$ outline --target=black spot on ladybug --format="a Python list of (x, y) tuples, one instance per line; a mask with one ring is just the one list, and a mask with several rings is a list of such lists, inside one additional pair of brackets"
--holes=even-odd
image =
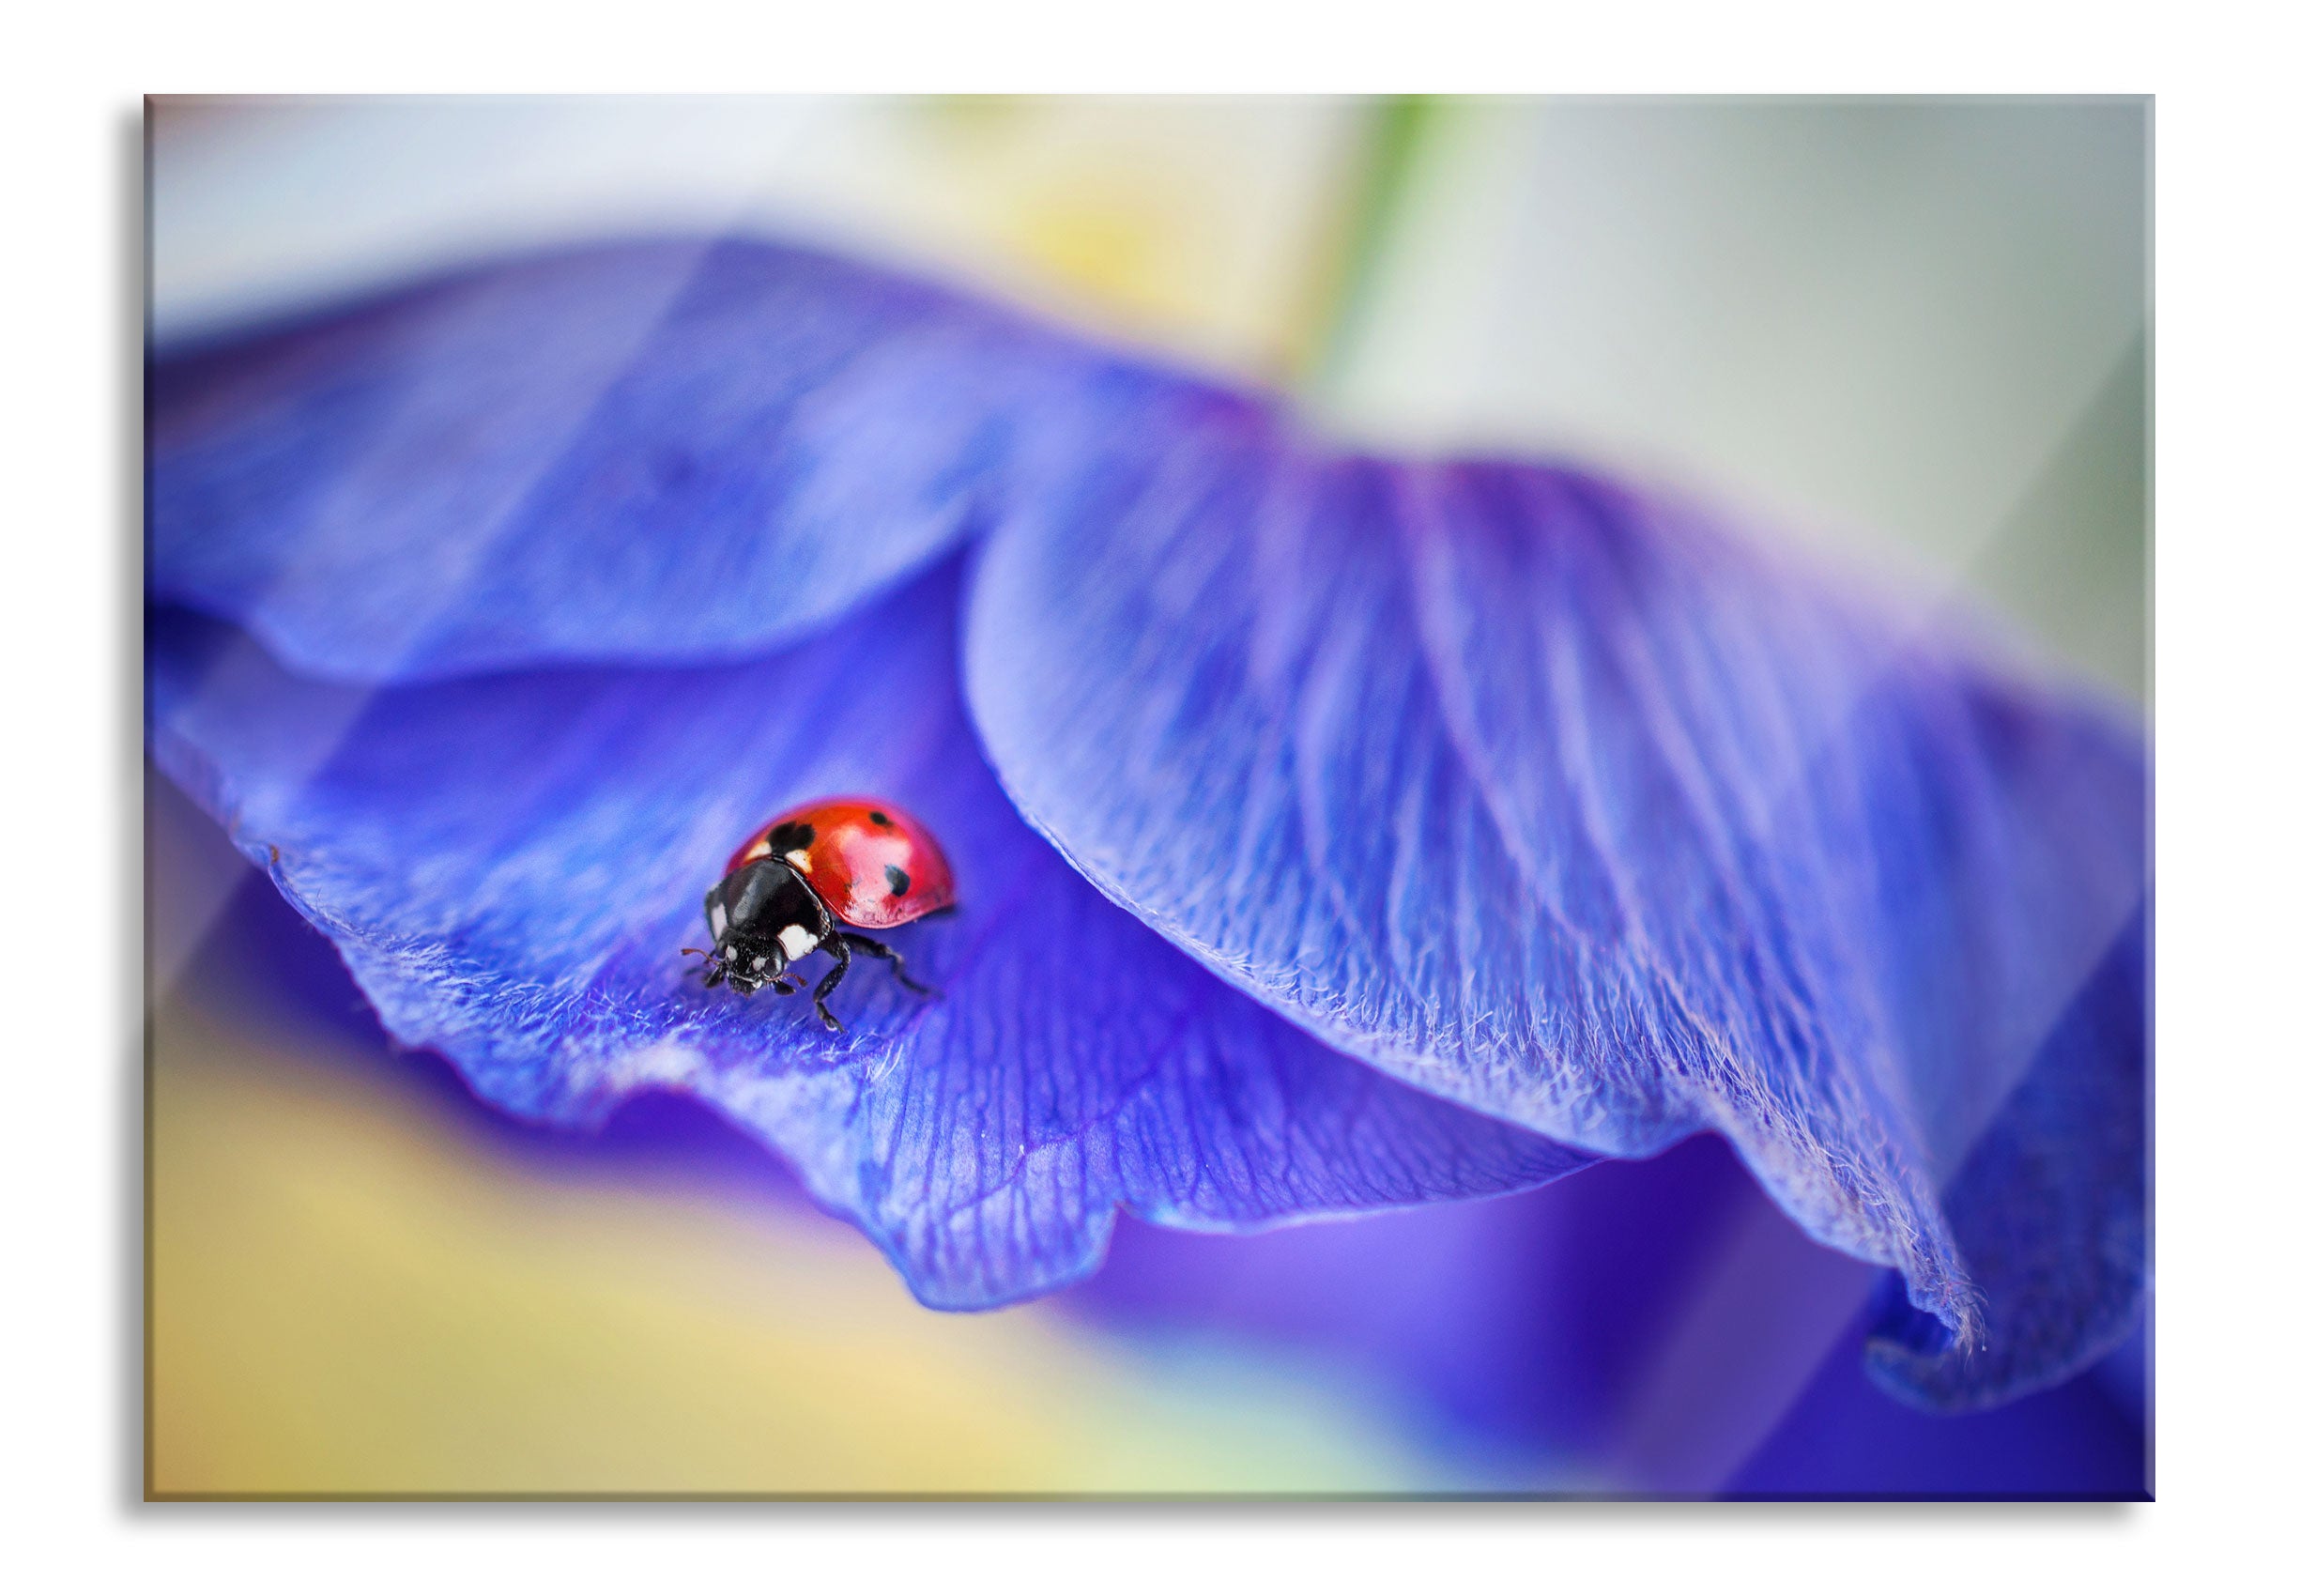
[(872, 823), (882, 828), (891, 828), (892, 823), (889, 818), (882, 812), (876, 810), (871, 810), (868, 817)]
[(777, 826), (771, 831), (767, 839), (770, 851), (779, 855), (809, 847), (815, 839), (815, 831), (810, 823), (790, 821)]
[(890, 864), (883, 867), (892, 897), (900, 898), (907, 893), (912, 883), (910, 876), (899, 867)]

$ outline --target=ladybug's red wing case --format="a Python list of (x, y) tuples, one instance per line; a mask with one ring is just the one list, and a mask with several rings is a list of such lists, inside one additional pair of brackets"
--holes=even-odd
[(955, 882), (948, 863), (932, 836), (912, 816), (882, 799), (835, 798), (804, 804), (771, 820), (729, 858), (728, 873), (770, 853), (780, 857), (805, 877), (833, 914), (857, 928), (877, 929), (901, 926), (956, 903)]

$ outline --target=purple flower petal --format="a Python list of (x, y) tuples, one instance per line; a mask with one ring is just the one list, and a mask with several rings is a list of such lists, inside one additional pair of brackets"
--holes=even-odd
[(1921, 1498), (2152, 1500), (2148, 1426), (2124, 1411), (2095, 1373), (1984, 1413), (1949, 1416), (1916, 1411), (1886, 1399), (1863, 1376), (1859, 1336), (1848, 1336), (1817, 1371), (1809, 1389), (1718, 1494), (1734, 1498)]
[(1950, 1224), (1985, 1298), (1989, 1324), (2013, 1327), (2011, 1341), (1972, 1351), (1943, 1345), (1937, 1323), (1909, 1313), (1897, 1289), (1868, 1348), (1871, 1366), (1886, 1388), (1924, 1405), (1955, 1410), (2002, 1403), (2048, 1385), (2060, 1371), (2085, 1366), (2129, 1338), (2144, 1307), (2151, 1279), (2146, 1071), (2150, 1030), (2148, 913), (2145, 904), (2128, 921), (1959, 1168), (1945, 1200)]
[[(597, 1123), (632, 1093), (654, 1085), (689, 1091), (785, 1152), (822, 1203), (855, 1219), (933, 1306), (988, 1307), (1067, 1283), (1097, 1265), (1119, 1205), (1164, 1224), (1217, 1229), (1528, 1187), (1584, 1165), (1587, 1157), (1400, 1086), (1329, 1050), (1209, 975), (1096, 893), (1020, 822), (980, 756), (958, 695), (956, 570), (917, 580), (818, 641), (718, 669), (557, 668), (367, 692), (295, 678), (232, 630), (176, 613), (153, 626), (149, 701), (156, 754), (339, 950), (394, 1036), (450, 1056), (482, 1097), (514, 1113), (564, 1123)], [(849, 1034), (824, 1033), (806, 1001), (705, 990), (679, 948), (704, 939), (700, 899), (732, 844), (790, 801), (830, 791), (884, 792), (933, 825), (958, 872), (962, 913), (890, 934), (944, 998), (922, 1003), (863, 960), (836, 999)]]
[[(2133, 959), (2108, 958), (2146, 886), (2145, 758), (2134, 735), (2099, 714), (2027, 688), (1936, 628), (1878, 613), (1738, 544), (1693, 514), (1562, 470), (1495, 466), (1410, 466), (1332, 456), (1252, 416), (1227, 416), (1112, 449), (1100, 473), (1002, 530), (987, 549), (969, 620), (969, 694), (991, 757), (1022, 810), (1086, 875), (1226, 978), (1405, 1082), (1575, 1144), (1633, 1156), (1714, 1127), (1810, 1235), (1902, 1273), (1909, 1299), (1946, 1327), (1941, 1359), (1896, 1389), (1948, 1404), (2027, 1389), (2118, 1339), (2136, 1310), (2139, 1144), (2131, 1133), (2148, 1063)], [(1986, 1230), (1992, 1214), (2039, 1214), (2047, 1221)], [(2070, 1067), (2031, 1067), (2067, 1036)]]
[(1121, 1222), (1105, 1270), (1064, 1297), (1063, 1308), (1170, 1357), (1239, 1352), (1285, 1358), (1392, 1414), (1434, 1452), (1459, 1459), (1487, 1488), (1644, 1495), (2137, 1496), (2146, 1492), (2146, 1406), (2110, 1394), (2109, 1366), (1978, 1417), (1914, 1412), (1862, 1377), (1863, 1268), (1805, 1237), (1757, 1189), (1721, 1141), (1704, 1134), (1652, 1160), (1614, 1160), (1538, 1191), (1495, 1202), (1437, 1206), (1248, 1237), (1202, 1237)]
[[(1712, 1488), (1676, 1450), (1715, 1440), (1748, 1450), (1805, 1376), (1801, 1367), (1767, 1385), (1782, 1343), (1813, 1340), (1809, 1298), (1833, 1286), (1857, 1310), (1863, 1269), (1813, 1244), (1757, 1191), (1724, 1143), (1703, 1135), (1652, 1160), (1610, 1160), (1570, 1181), (1505, 1201), (1443, 1206), (1245, 1238), (1212, 1239), (1122, 1224), (1107, 1268), (1063, 1298), (1066, 1309), (1146, 1338), (1263, 1341), (1335, 1369), (1345, 1383), (1392, 1401), (1437, 1440), (1550, 1461), (1563, 1471), (1548, 1487), (1679, 1492)], [(1764, 1276), (1763, 1291), (1720, 1293), (1717, 1281)], [(1846, 1327), (1843, 1311), (1820, 1316), (1831, 1340)]]
[(704, 660), (747, 653), (820, 626), (965, 537), (1001, 496), (1021, 495), (1084, 458), (1079, 444), (1149, 401), (1196, 391), (974, 300), (823, 256), (754, 242), (683, 241), (599, 247), (485, 266), (269, 334), (164, 361), (153, 370), (148, 437), (151, 592), (239, 622), (293, 668), (357, 679), (401, 679), (567, 658)]
[[(236, 621), (296, 670), (395, 680), (569, 659), (730, 662), (682, 686), (701, 711), (747, 672), (746, 655), (822, 628), (977, 529), (998, 529), (970, 632), (973, 698), (1012, 791), (1089, 877), (1204, 962), (1346, 1050), (1440, 1096), (1601, 1151), (1647, 1152), (1714, 1125), (1814, 1236), (1903, 1271), (1911, 1312), (1888, 1313), (1872, 1354), (1896, 1390), (1942, 1405), (1997, 1400), (2061, 1374), (2121, 1334), (2145, 1284), (2145, 756), (2120, 725), (2028, 688), (1930, 628), (1879, 616), (1667, 509), (1564, 472), (1340, 460), (1300, 444), (1268, 409), (1129, 364), (953, 295), (761, 244), (603, 248), (483, 269), (249, 345), (166, 362), (153, 374), (150, 575), (156, 595)], [(610, 1031), (485, 901), (440, 907), (429, 946), (461, 955), (485, 933), (520, 959), (442, 966), (465, 1050), (580, 1061)], [(290, 684), (312, 714), (212, 760), (222, 794), (255, 758), (275, 820), (299, 819), (305, 852), (363, 859), (333, 913), (399, 957), (385, 902), (389, 825), (347, 802), (304, 811), (299, 788), (366, 703)], [(635, 950), (526, 881), (520, 913), (571, 916), (588, 991), (668, 1004)], [(582, 714), (629, 714), (666, 679), (638, 671), (467, 685), (551, 715), (582, 681)], [(844, 699), (778, 676), (775, 689), (829, 717), (803, 752), (822, 769), (919, 766), (850, 744)], [(608, 814), (618, 844), (702, 850), (697, 839)], [(597, 836), (567, 837), (589, 894), (615, 870)], [(475, 836), (438, 885), (496, 890)], [(498, 1096), (576, 1113), (533, 1067)], [(698, 790), (721, 762), (664, 730)], [(490, 771), (512, 795), (564, 772)], [(764, 734), (720, 705), (727, 747)], [(533, 980), (534, 1011), (483, 973)], [(874, 669), (883, 640), (830, 654)]]

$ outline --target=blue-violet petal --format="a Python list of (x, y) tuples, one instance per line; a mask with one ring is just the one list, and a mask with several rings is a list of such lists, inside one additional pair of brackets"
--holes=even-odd
[[(156, 755), (337, 947), (395, 1036), (445, 1053), (486, 1100), (525, 1117), (594, 1124), (636, 1090), (690, 1091), (787, 1154), (821, 1202), (855, 1220), (930, 1305), (978, 1309), (1073, 1281), (1098, 1264), (1119, 1205), (1166, 1225), (1215, 1229), (1526, 1188), (1587, 1164), (1587, 1156), (1403, 1087), (1328, 1048), (1207, 974), (1096, 891), (1021, 822), (981, 757), (958, 691), (957, 574), (946, 563), (820, 639), (724, 669), (563, 668), (368, 691), (296, 678), (230, 627), (167, 611), (152, 626), (149, 712)], [(807, 1000), (706, 990), (681, 948), (705, 941), (701, 898), (734, 842), (791, 801), (840, 791), (884, 793), (927, 821), (951, 854), (962, 910), (886, 935), (944, 996), (922, 1001), (862, 959), (834, 999), (848, 1034), (825, 1033)]]
[(150, 593), (240, 623), (292, 669), (353, 680), (414, 679), (554, 659), (697, 661), (736, 656), (817, 629), (968, 536), (1006, 499), (1031, 494), (1092, 456), (1081, 440), (1132, 423), (1156, 402), (1236, 403), (943, 289), (791, 248), (739, 239), (600, 245), (490, 264), (210, 349), (173, 352), (150, 372), (147, 436)]
[(2115, 716), (2032, 686), (1937, 618), (1894, 616), (1735, 537), (1693, 510), (1570, 471), (1528, 466), (1406, 464), (1335, 455), (1272, 418), (1234, 414), (1112, 444), (1097, 473), (1019, 514), (987, 545), (968, 624), (968, 691), (990, 757), (1021, 809), (1085, 874), (1227, 979), (1403, 1081), (1578, 1146), (1637, 1156), (1713, 1127), (1816, 1238), (1899, 1271), (1924, 1327), (1885, 1327), (1894, 1389), (1933, 1403), (1987, 1400), (2053, 1379), (2122, 1335), (2136, 1309), (2146, 1039), (2130, 943), (2147, 881), (2145, 753)]

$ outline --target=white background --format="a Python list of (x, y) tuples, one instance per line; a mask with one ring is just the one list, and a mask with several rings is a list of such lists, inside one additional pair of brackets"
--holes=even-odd
[[(2294, 663), (2292, 97), (2290, 25), (2266, 8), (2192, 3), (2149, 17), (2097, 5), (1508, 6), (986, 6), (491, 5), (409, 0), (388, 8), (194, 4), (22, 8), (8, 22), (5, 73), (7, 361), (0, 403), (7, 477), (8, 800), (15, 866), (5, 921), (8, 1248), (0, 1496), (8, 1583), (19, 1589), (992, 1590), (1625, 1589), (1924, 1590), (2251, 1589), (2289, 1580), (2294, 1442), (2290, 1225), (2294, 1167)], [(2118, 1509), (1323, 1505), (1271, 1507), (149, 1507), (139, 1504), (136, 381), (137, 98), (143, 91), (533, 89), (958, 89), (2156, 92), (2159, 902), (2159, 1504)]]

